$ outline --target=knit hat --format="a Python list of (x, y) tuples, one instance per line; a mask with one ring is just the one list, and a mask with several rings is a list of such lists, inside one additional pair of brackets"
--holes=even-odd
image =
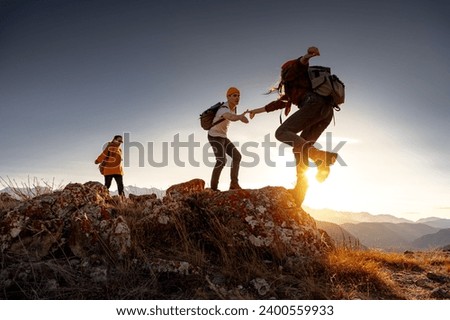
[(228, 97), (229, 95), (236, 94), (234, 93), (240, 94), (240, 92), (237, 88), (233, 87), (230, 87), (227, 91), (226, 96)]

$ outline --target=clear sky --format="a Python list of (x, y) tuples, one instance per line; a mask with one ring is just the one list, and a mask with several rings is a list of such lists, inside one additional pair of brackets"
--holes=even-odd
[[(0, 0), (0, 177), (23, 181), (30, 177), (63, 183), (102, 180), (94, 161), (105, 143), (116, 134), (125, 134), (125, 185), (162, 188), (194, 178), (202, 178), (209, 184), (213, 157), (204, 157), (207, 147), (206, 132), (199, 127), (198, 115), (205, 108), (225, 99), (226, 88), (236, 85), (241, 91), (240, 111), (261, 106), (275, 99), (276, 95), (263, 95), (276, 81), (283, 61), (301, 56), (310, 45), (318, 46), (322, 55), (311, 60), (311, 64), (328, 65), (346, 83), (346, 102), (319, 142), (325, 147), (338, 148), (344, 162), (334, 166), (328, 180), (320, 185), (312, 182), (305, 204), (311, 207), (394, 215), (414, 220), (427, 216), (450, 217), (450, 125), (450, 72), (449, 63), (450, 5), (448, 1), (298, 1), (244, 1), (42, 0), (38, 1)], [(249, 124), (231, 123), (228, 136), (242, 148), (244, 166), (240, 170), (240, 185), (245, 188), (258, 188), (273, 184), (291, 188), (295, 182), (292, 152), (276, 141), (274, 133), (279, 124), (279, 112), (256, 116)], [(224, 168), (219, 188), (226, 190), (229, 183), (229, 168)]]

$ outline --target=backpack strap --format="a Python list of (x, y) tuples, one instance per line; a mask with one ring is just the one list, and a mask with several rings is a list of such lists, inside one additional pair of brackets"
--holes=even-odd
[(225, 120), (223, 117), (222, 119), (220, 119), (212, 124), (211, 128), (217, 125)]
[[(217, 120), (217, 121), (212, 123), (211, 128), (224, 121), (225, 119), (226, 121), (226, 119), (222, 117), (221, 119)], [(220, 109), (225, 107), (223, 102), (222, 105), (218, 108), (216, 112)]]

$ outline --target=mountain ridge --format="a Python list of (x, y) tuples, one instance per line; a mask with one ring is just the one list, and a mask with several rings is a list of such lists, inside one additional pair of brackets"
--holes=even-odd
[(450, 245), (450, 228), (446, 229), (441, 229), (435, 233), (431, 234), (427, 234), (419, 238), (415, 239), (412, 243), (412, 245), (416, 248), (425, 249), (429, 249), (444, 248)]
[(450, 228), (450, 219), (441, 218), (435, 217), (431, 217), (427, 218), (419, 219), (419, 220), (415, 222), (426, 224), (430, 226), (435, 227), (442, 229), (445, 229)]
[(418, 249), (413, 245), (413, 241), (428, 234), (433, 234), (441, 230), (424, 224), (410, 223), (399, 223), (377, 222), (361, 222), (363, 223), (352, 224), (350, 223), (342, 224), (341, 227), (348, 231), (360, 240), (362, 244), (368, 247), (394, 251), (405, 250), (411, 250)]
[(414, 221), (402, 218), (397, 217), (392, 215), (386, 214), (375, 215), (367, 212), (359, 212), (337, 211), (330, 209), (314, 209), (309, 207), (305, 209), (307, 209), (310, 215), (314, 217), (317, 220), (331, 222), (335, 223), (339, 225), (346, 223), (376, 222), (380, 222), (403, 223), (405, 222), (410, 223), (414, 223)]

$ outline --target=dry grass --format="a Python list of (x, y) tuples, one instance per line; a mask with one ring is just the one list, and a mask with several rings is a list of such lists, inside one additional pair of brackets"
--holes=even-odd
[[(136, 246), (140, 248), (138, 258), (146, 258), (149, 251), (159, 256), (184, 261), (201, 268), (211, 267), (211, 261), (216, 273), (221, 275), (226, 281), (228, 285), (232, 284), (236, 286), (249, 283), (251, 279), (260, 278), (266, 279), (270, 284), (271, 289), (263, 298), (275, 297), (281, 299), (409, 299), (408, 293), (403, 291), (392, 274), (398, 272), (413, 274), (424, 274), (432, 270), (438, 272), (448, 273), (450, 266), (450, 257), (445, 253), (437, 251), (410, 254), (398, 253), (389, 253), (372, 250), (357, 250), (338, 248), (328, 253), (321, 259), (310, 259), (294, 265), (290, 264), (282, 249), (269, 252), (250, 246), (239, 246), (228, 241), (232, 238), (230, 229), (211, 212), (203, 211), (196, 212), (203, 217), (204, 225), (190, 226), (182, 212), (175, 217), (175, 231), (171, 236), (176, 248), (171, 253), (151, 244), (155, 240), (148, 230), (150, 226), (145, 224), (141, 208), (127, 208), (128, 212), (121, 212), (133, 227)], [(223, 298), (213, 294), (212, 298)], [(211, 298), (207, 293), (203, 298)], [(242, 295), (240, 298), (250, 298)]]
[(48, 181), (41, 179), (28, 177), (26, 181), (18, 182), (14, 179), (7, 177), (6, 178), (0, 177), (0, 186), (8, 190), (8, 193), (17, 199), (22, 201), (31, 199), (37, 196), (54, 192), (63, 188), (63, 183), (56, 184), (54, 178), (52, 181)]
[(441, 251), (432, 251), (403, 253), (387, 252), (372, 250), (365, 251), (344, 249), (340, 248), (330, 253), (327, 258), (329, 277), (333, 284), (332, 289), (336, 299), (415, 299), (419, 297), (429, 299), (429, 294), (431, 290), (425, 291), (421, 288), (421, 296), (417, 293), (416, 282), (429, 273), (449, 275), (450, 255)]
[[(156, 225), (143, 213), (146, 206), (142, 204), (120, 205), (117, 212), (126, 219), (132, 233), (132, 257), (143, 263), (149, 263), (156, 258), (174, 261), (181, 261), (189, 263), (196, 270), (200, 270), (198, 274), (193, 274), (187, 277), (173, 274), (168, 277), (157, 275), (155, 286), (164, 287), (163, 292), (158, 294), (158, 298), (173, 298), (186, 299), (190, 298), (209, 299), (215, 299), (234, 298), (238, 299), (267, 298), (273, 297), (287, 299), (302, 299), (325, 298), (316, 287), (312, 270), (317, 263), (314, 259), (307, 259), (296, 265), (288, 264), (283, 248), (277, 248), (270, 251), (263, 248), (258, 248), (248, 243), (238, 243), (231, 241), (234, 231), (212, 212), (194, 207), (188, 212), (181, 211), (170, 216), (171, 223), (166, 226)], [(254, 289), (248, 284), (256, 278), (266, 279), (270, 287), (264, 295), (255, 294)], [(170, 288), (175, 280), (178, 292), (174, 293)], [(239, 287), (245, 287), (245, 290), (238, 290)]]

